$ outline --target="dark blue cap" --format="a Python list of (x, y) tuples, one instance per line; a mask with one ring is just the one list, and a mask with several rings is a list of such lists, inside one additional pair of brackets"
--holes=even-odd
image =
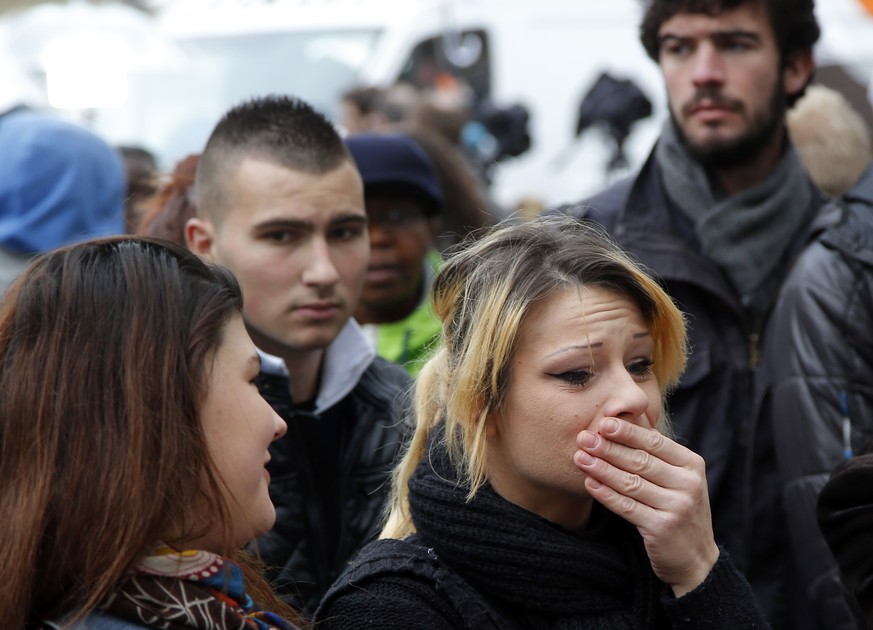
[(443, 202), (442, 190), (433, 163), (421, 147), (411, 138), (405, 135), (395, 133), (389, 134), (368, 133), (353, 135), (345, 138), (345, 142), (361, 174), (365, 189), (365, 195), (378, 194), (401, 196), (415, 196), (423, 201), (428, 212), (432, 214), (437, 212), (441, 209)]

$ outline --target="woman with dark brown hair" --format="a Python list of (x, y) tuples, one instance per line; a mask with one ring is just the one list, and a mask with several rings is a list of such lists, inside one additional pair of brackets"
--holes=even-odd
[(239, 547), (271, 527), (276, 516), (268, 495), (268, 445), (287, 428), (259, 394), (254, 382), (259, 370), (259, 357), (242, 323), (240, 289), (232, 275), (167, 242), (123, 237), (80, 244), (38, 257), (9, 290), (0, 311), (0, 538), (4, 541), (0, 569), (5, 581), (0, 613), (4, 628), (131, 628), (290, 629), (295, 614), (274, 595)]
[(161, 182), (154, 197), (148, 202), (144, 215), (136, 231), (138, 235), (167, 239), (177, 244), (185, 246), (184, 228), (187, 220), (197, 215), (192, 193), (200, 154), (190, 154), (178, 162), (167, 180)]

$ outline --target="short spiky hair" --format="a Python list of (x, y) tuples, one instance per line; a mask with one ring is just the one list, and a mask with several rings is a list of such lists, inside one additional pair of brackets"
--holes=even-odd
[(251, 157), (267, 160), (289, 169), (314, 174), (326, 173), (338, 167), (345, 160), (351, 159), (345, 146), (333, 124), (324, 116), (303, 100), (294, 97), (281, 95), (269, 95), (244, 102), (227, 111), (213, 130), (200, 159), (195, 182), (198, 212), (214, 219), (220, 217), (226, 204), (227, 194), (225, 187), (229, 175), (244, 158)]
[[(764, 7), (772, 27), (783, 64), (787, 62), (795, 53), (810, 51), (821, 35), (820, 28), (814, 13), (815, 0), (643, 0), (643, 18), (640, 28), (640, 37), (647, 54), (657, 62), (660, 54), (659, 31), (663, 23), (679, 13), (695, 13), (715, 16), (725, 11), (731, 10), (746, 4), (756, 4)], [(789, 105), (802, 95), (803, 89), (797, 94), (788, 96)]]

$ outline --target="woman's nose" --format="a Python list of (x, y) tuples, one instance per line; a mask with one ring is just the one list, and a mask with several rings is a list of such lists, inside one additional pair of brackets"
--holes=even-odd
[(613, 417), (644, 426), (648, 427), (656, 419), (647, 418), (645, 414), (651, 405), (650, 395), (635, 378), (623, 368), (610, 385), (610, 392), (607, 402), (603, 406), (603, 412), (605, 417)]
[(287, 424), (279, 415), (273, 412), (275, 427), (273, 440), (277, 440), (286, 434), (287, 430)]

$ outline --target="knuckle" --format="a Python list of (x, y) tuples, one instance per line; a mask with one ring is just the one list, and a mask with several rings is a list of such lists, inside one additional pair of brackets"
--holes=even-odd
[(635, 493), (641, 490), (642, 486), (642, 480), (640, 476), (636, 474), (625, 474), (623, 481), (623, 492), (628, 493)]
[(626, 496), (622, 496), (619, 500), (617, 506), (618, 511), (620, 515), (630, 515), (635, 511), (636, 502), (631, 498)]
[(655, 451), (660, 448), (663, 444), (664, 436), (658, 431), (653, 430), (647, 432), (646, 441), (647, 446), (652, 450)]
[(634, 471), (639, 472), (649, 470), (652, 461), (652, 457), (650, 453), (644, 450), (635, 450), (632, 455), (632, 461), (631, 461)]

